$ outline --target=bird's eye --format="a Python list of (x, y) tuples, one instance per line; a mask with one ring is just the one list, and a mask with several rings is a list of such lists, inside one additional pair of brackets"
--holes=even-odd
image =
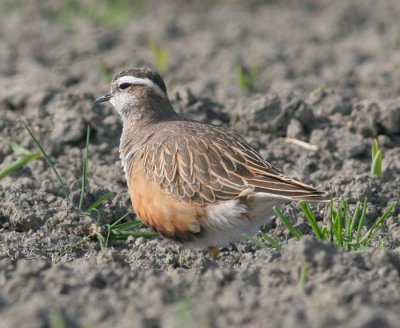
[(131, 84), (127, 83), (123, 83), (119, 84), (118, 88), (121, 90), (124, 90), (128, 88)]

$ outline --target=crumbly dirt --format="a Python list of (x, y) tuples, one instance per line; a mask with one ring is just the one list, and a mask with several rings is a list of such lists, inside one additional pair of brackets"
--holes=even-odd
[[(89, 189), (83, 204), (83, 209), (110, 190), (115, 196), (100, 208), (101, 224), (112, 223), (131, 207), (117, 150), (122, 124), (110, 105), (93, 105), (93, 99), (109, 90), (106, 71), (114, 73), (129, 67), (161, 65), (148, 44), (152, 41), (169, 51), (168, 66), (163, 73), (175, 108), (191, 118), (237, 129), (267, 159), (293, 177), (334, 192), (349, 201), (351, 211), (359, 200), (368, 197), (367, 225), (372, 223), (392, 201), (400, 200), (400, 2), (363, 0), (345, 1), (171, 1), (167, 3), (143, 2), (119, 11), (94, 1), (5, 1), (0, 4), (0, 169), (19, 158), (4, 140), (8, 139), (32, 150), (36, 149), (21, 121), (26, 121), (43, 144), (71, 192), (70, 200), (66, 200), (60, 185), (43, 159), (33, 161), (0, 182), (0, 320), (2, 327), (397, 327), (400, 321), (400, 211), (398, 206), (370, 248), (351, 253), (312, 238), (312, 233), (295, 204), (287, 204), (282, 209), (305, 236), (301, 241), (295, 241), (276, 219), (265, 229), (285, 246), (283, 254), (273, 249), (261, 250), (247, 241), (222, 250), (215, 261), (208, 260), (203, 251), (185, 251), (180, 265), (177, 244), (161, 239), (146, 241), (141, 238), (111, 243), (109, 249), (101, 250), (97, 241), (86, 238), (98, 217), (78, 210), (82, 163), (87, 123), (92, 129), (89, 168)], [(377, 138), (383, 153), (383, 181), (369, 176), (372, 138)], [(259, 68), (252, 92), (239, 86), (236, 72), (238, 65)], [(285, 141), (285, 137), (295, 138), (317, 146), (318, 150), (309, 150)], [(315, 206), (319, 221), (327, 211), (326, 205)], [(300, 270), (308, 267), (305, 284), (300, 283)], [(378, 239), (389, 232), (382, 244)]]

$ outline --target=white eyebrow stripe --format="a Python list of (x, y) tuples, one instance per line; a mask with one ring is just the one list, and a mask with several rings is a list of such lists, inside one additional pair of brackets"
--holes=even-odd
[(131, 76), (122, 76), (117, 80), (117, 84), (118, 86), (123, 83), (128, 83), (134, 85), (144, 85), (148, 86), (152, 88), (160, 95), (164, 97), (165, 96), (165, 92), (156, 84), (154, 82), (147, 78), (139, 78)]

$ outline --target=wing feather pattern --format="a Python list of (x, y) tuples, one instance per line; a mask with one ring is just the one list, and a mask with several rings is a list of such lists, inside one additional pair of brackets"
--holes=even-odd
[(167, 190), (172, 196), (185, 202), (201, 205), (209, 204), (219, 200), (227, 200), (237, 197), (245, 190), (250, 188), (256, 191), (291, 199), (318, 201), (326, 201), (326, 193), (319, 191), (312, 187), (287, 177), (283, 173), (266, 161), (238, 135), (228, 130), (195, 122), (179, 122), (173, 132), (168, 128), (165, 133), (161, 130), (140, 149), (138, 154), (148, 176), (159, 185), (161, 189)]

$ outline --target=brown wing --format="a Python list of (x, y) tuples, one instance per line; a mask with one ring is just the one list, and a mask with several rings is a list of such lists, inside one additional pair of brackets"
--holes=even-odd
[(201, 205), (212, 203), (219, 200), (228, 200), (239, 196), (241, 192), (249, 188), (253, 188), (257, 191), (291, 199), (299, 199), (319, 201), (326, 199), (326, 194), (314, 188), (284, 176), (280, 171), (266, 161), (239, 136), (225, 129), (199, 123), (186, 121), (175, 124), (174, 130), (168, 129), (167, 133), (160, 131), (139, 150), (137, 158), (143, 163), (147, 175), (163, 189), (174, 197), (183, 201)]

